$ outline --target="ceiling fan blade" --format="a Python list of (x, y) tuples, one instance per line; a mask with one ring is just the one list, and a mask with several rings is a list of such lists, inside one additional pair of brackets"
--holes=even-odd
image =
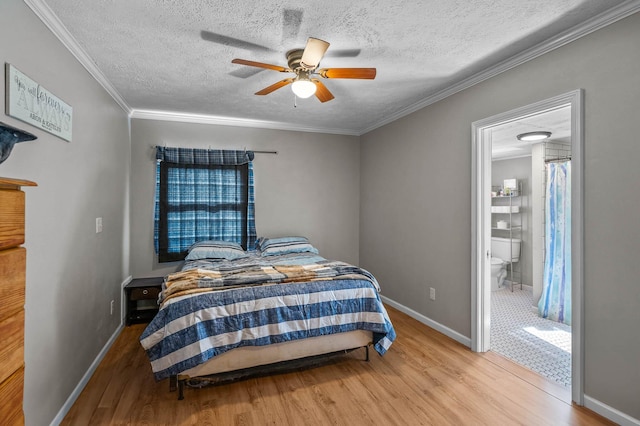
[(281, 72), (293, 72), (291, 69), (280, 66), (247, 60), (241, 59), (233, 59), (231, 63), (245, 65), (269, 69)]
[(265, 71), (265, 69), (261, 68), (255, 68), (241, 67), (243, 68), (238, 68), (233, 71), (228, 73), (230, 75), (234, 77), (245, 79), (253, 76), (261, 72)]
[(361, 53), (361, 49), (332, 49), (331, 51), (327, 52), (325, 56), (330, 57), (335, 57), (339, 58), (346, 57), (356, 57)]
[(375, 79), (376, 73), (376, 68), (330, 68), (326, 69), (321, 69), (316, 72), (324, 78), (336, 78), (359, 79)]
[(315, 94), (318, 99), (323, 103), (331, 100), (334, 99), (334, 96), (323, 83), (319, 80), (314, 78), (310, 80), (316, 85), (316, 90)]
[(308, 40), (300, 61), (302, 67), (308, 69), (313, 69), (317, 67), (328, 48), (330, 44), (325, 41), (311, 37)]
[(201, 38), (204, 40), (214, 42), (222, 45), (234, 47), (243, 49), (247, 50), (260, 51), (276, 51), (270, 48), (249, 42), (215, 33), (209, 31), (201, 30)]
[(266, 95), (289, 84), (290, 84), (295, 80), (292, 78), (288, 78), (280, 81), (259, 91), (254, 94), (257, 95)]

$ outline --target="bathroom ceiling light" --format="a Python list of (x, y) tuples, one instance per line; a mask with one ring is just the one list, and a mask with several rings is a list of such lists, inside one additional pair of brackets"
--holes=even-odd
[(549, 138), (550, 137), (552, 133), (547, 131), (536, 131), (532, 132), (529, 132), (517, 135), (517, 139), (523, 141), (537, 141)]

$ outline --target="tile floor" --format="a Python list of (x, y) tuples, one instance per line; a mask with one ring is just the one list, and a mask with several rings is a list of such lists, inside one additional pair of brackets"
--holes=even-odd
[(567, 387), (571, 387), (571, 326), (540, 318), (537, 313), (537, 308), (532, 305), (532, 290), (525, 287), (522, 291), (517, 286), (512, 293), (508, 288), (492, 292), (491, 301), (491, 350), (528, 368), (549, 379)]

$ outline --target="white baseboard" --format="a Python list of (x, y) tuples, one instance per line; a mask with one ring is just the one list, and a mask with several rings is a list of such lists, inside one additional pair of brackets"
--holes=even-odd
[(634, 418), (589, 396), (584, 395), (584, 406), (589, 409), (618, 424), (622, 426), (640, 426), (640, 420)]
[[(124, 318), (121, 318), (120, 324), (109, 339), (87, 370), (78, 384), (63, 405), (56, 416), (49, 425), (56, 426), (60, 424), (75, 402), (101, 362), (117, 338), (120, 334), (124, 327)], [(121, 284), (121, 289), (131, 280), (131, 276), (128, 276)]]
[(122, 322), (112, 335), (86, 372), (80, 381), (59, 411), (55, 418), (51, 421), (51, 426), (56, 426), (60, 424), (73, 405), (103, 359), (123, 329), (123, 324)]
[(404, 313), (424, 324), (440, 332), (466, 346), (471, 347), (471, 339), (419, 313), (393, 300), (381, 295), (381, 298), (383, 302)]

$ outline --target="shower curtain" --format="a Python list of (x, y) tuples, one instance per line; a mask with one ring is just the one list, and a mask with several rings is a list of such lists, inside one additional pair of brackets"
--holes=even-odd
[(545, 225), (545, 257), (542, 294), (538, 304), (538, 310), (541, 317), (571, 325), (571, 161), (546, 164), (547, 182), (546, 186)]

